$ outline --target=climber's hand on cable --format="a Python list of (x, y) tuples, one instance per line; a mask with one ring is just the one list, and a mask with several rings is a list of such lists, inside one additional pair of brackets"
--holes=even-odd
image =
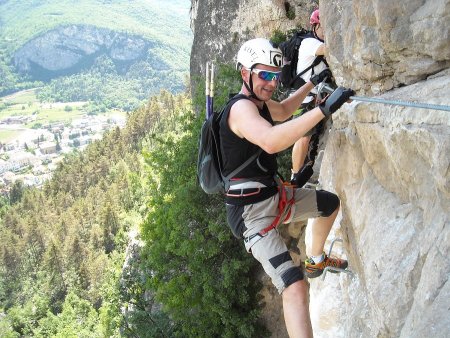
[(311, 76), (310, 80), (315, 86), (327, 79), (331, 79), (332, 75), (331, 71), (328, 69), (326, 69), (324, 70), (318, 74)]
[(339, 87), (325, 100), (327, 101), (320, 103), (319, 107), (323, 114), (327, 117), (329, 116), (339, 109), (344, 103), (348, 101), (350, 96), (355, 95), (355, 92), (349, 88)]

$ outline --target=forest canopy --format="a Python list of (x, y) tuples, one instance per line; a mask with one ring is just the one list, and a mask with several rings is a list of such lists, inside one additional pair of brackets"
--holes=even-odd
[[(195, 114), (191, 107), (205, 107), (205, 98), (194, 98), (192, 102), (183, 94), (174, 95), (163, 91), (129, 116), (126, 127), (108, 132), (103, 139), (88, 146), (85, 151), (67, 156), (43, 189), (16, 187), (14, 196), (2, 201), (0, 229), (1, 250), (0, 255), (0, 328), (6, 337), (65, 337), (69, 336), (100, 337), (209, 337), (213, 336), (242, 337), (260, 337), (268, 334), (259, 320), (258, 292), (261, 286), (254, 277), (257, 266), (226, 225), (222, 196), (205, 195), (198, 185), (195, 174), (198, 136), (205, 110)], [(219, 71), (224, 87), (218, 86), (217, 106), (226, 100), (231, 83), (237, 84), (229, 67)]]

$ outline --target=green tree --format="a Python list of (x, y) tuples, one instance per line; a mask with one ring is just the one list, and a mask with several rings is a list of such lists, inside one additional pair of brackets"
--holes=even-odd
[(8, 317), (7, 316), (3, 316), (1, 317), (0, 318), (0, 332), (2, 333), (2, 337), (5, 338), (19, 338), (20, 336), (20, 334), (14, 330), (12, 326)]
[(101, 216), (101, 222), (103, 230), (104, 246), (106, 254), (113, 251), (115, 247), (115, 243), (114, 239), (116, 234), (119, 229), (119, 223), (117, 214), (114, 209), (110, 199), (108, 199), (102, 211)]
[[(4, 218), (3, 217), (9, 208), (10, 204), (10, 202), (8, 198), (4, 196), (0, 196), (0, 220)], [(0, 223), (1, 225), (1, 220)]]
[(20, 334), (21, 337), (28, 337), (32, 336), (32, 332), (38, 325), (38, 321), (45, 317), (47, 309), (49, 305), (48, 300), (37, 292), (30, 297), (30, 298), (26, 300), (24, 306), (16, 306), (9, 309), (7, 313), (7, 318), (15, 332)]
[(13, 184), (9, 193), (9, 201), (11, 205), (12, 205), (19, 202), (21, 199), (24, 193), (25, 189), (25, 187), (22, 181), (20, 180), (16, 180)]
[[(207, 196), (196, 185), (195, 168), (198, 134), (202, 120), (183, 108), (189, 104), (184, 94), (176, 97), (166, 91), (155, 97), (144, 106), (129, 114), (127, 125), (122, 129), (116, 128), (104, 134), (103, 139), (90, 145), (82, 152), (74, 152), (66, 156), (42, 189), (27, 188), (11, 204), (7, 203), (0, 224), (0, 285), (0, 307), (6, 314), (7, 322), (1, 321), (0, 326), (13, 335), (44, 337), (72, 337), (167, 336), (200, 337), (213, 336), (248, 337), (265, 336), (258, 322), (257, 292), (259, 288), (253, 276), (254, 261), (244, 250), (240, 242), (233, 238), (226, 224), (222, 198), (218, 196)], [(123, 268), (129, 229), (137, 227), (143, 218), (142, 231), (145, 245), (128, 268)], [(147, 169), (143, 170), (142, 148), (145, 147)], [(38, 313), (33, 313), (32, 301), (40, 304)], [(224, 102), (225, 98), (218, 96), (216, 103)], [(110, 242), (105, 251), (105, 237)]]
[(52, 240), (45, 253), (43, 259), (43, 268), (47, 277), (50, 297), (53, 311), (58, 308), (58, 304), (63, 301), (67, 291), (67, 287), (64, 278), (64, 263), (62, 257), (61, 251), (56, 241)]
[(56, 316), (49, 312), (46, 317), (39, 321), (40, 326), (33, 331), (35, 337), (43, 338), (49, 337), (66, 338), (70, 337), (79, 338), (90, 338), (101, 337), (98, 313), (96, 311), (89, 302), (79, 297), (74, 293), (69, 293), (65, 300), (62, 311), (60, 314)]
[(146, 267), (152, 272), (147, 283), (155, 292), (156, 298), (175, 322), (175, 334), (187, 337), (210, 337), (214, 336), (235, 337), (259, 337), (264, 334), (264, 327), (258, 323), (258, 310), (256, 295), (260, 287), (252, 276), (256, 267), (254, 260), (246, 254), (240, 242), (234, 238), (226, 224), (223, 202), (219, 196), (208, 196), (201, 191), (195, 179), (196, 157), (198, 137), (202, 118), (197, 119), (191, 114), (184, 113), (182, 118), (176, 123), (177, 130), (167, 130), (152, 149), (145, 156), (148, 167), (149, 184), (152, 192), (149, 202), (150, 212), (142, 227), (143, 238), (145, 242), (144, 254)]

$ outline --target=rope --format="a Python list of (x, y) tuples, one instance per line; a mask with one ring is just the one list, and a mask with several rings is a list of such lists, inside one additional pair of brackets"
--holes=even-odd
[(386, 104), (395, 105), (405, 106), (417, 108), (431, 109), (436, 110), (450, 111), (450, 106), (446, 105), (440, 105), (424, 103), (418, 103), (407, 101), (389, 100), (373, 98), (366, 97), (360, 96), (351, 96), (350, 98), (351, 100), (369, 102)]

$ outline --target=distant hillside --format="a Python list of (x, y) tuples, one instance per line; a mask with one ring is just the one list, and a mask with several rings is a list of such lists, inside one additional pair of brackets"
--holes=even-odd
[[(75, 6), (73, 1), (12, 1), (0, 1), (0, 95), (48, 82), (56, 78), (91, 72), (93, 66), (108, 63), (108, 75), (118, 75), (124, 78), (114, 78), (116, 82), (136, 80), (131, 84), (125, 86), (135, 88), (145, 86), (149, 89), (136, 94), (142, 99), (164, 87), (172, 91), (180, 91), (184, 86), (184, 78), (188, 73), (190, 49), (192, 41), (189, 18), (190, 0), (144, 1), (105, 1), (83, 0), (77, 1)], [(64, 83), (73, 82), (65, 78)]]

